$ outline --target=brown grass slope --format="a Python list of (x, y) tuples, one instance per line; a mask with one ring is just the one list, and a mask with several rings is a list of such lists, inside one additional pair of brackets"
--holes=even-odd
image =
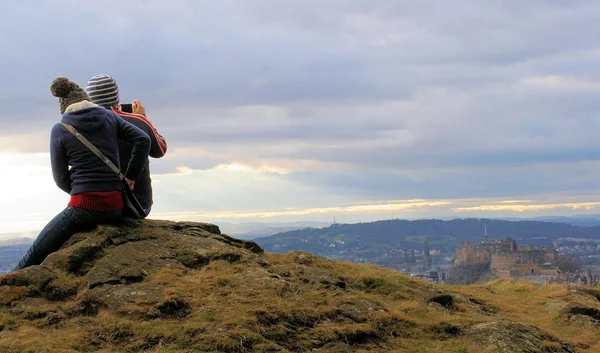
[(214, 224), (146, 220), (141, 222), (129, 222), (119, 227), (100, 227), (93, 232), (77, 234), (59, 251), (49, 256), (43, 264), (0, 277), (0, 352), (396, 352), (446, 352), (450, 353), (481, 352), (600, 352), (600, 291), (505, 281), (498, 281), (485, 285), (465, 287), (437, 286), (377, 267), (332, 261), (301, 252), (293, 252), (284, 255), (265, 253), (253, 242), (237, 240), (222, 234)]

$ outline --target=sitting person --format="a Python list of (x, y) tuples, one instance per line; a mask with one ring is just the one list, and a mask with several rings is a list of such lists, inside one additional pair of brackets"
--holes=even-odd
[[(61, 123), (66, 123), (72, 126), (95, 146), (117, 166), (121, 165), (127, 167), (123, 172), (130, 188), (135, 189), (135, 182), (145, 165), (150, 147), (150, 139), (142, 130), (125, 121), (116, 114), (92, 103), (84, 90), (66, 77), (58, 77), (53, 82), (50, 88), (53, 95), (58, 97), (62, 119), (52, 128), (50, 138), (50, 153), (53, 178), (58, 187), (72, 196), (66, 208), (47, 224), (15, 268), (19, 270), (29, 266), (41, 264), (48, 255), (57, 250), (75, 233), (92, 229), (99, 224), (114, 224), (120, 221), (124, 205), (121, 181), (116, 173), (101, 159), (97, 156)], [(122, 139), (132, 144), (132, 155), (127, 164), (120, 164), (117, 139)]]
[[(144, 131), (151, 138), (151, 146), (149, 156), (157, 159), (163, 157), (167, 151), (167, 144), (165, 139), (159, 134), (157, 130), (146, 116), (145, 108), (137, 98), (132, 103), (132, 110), (128, 112), (121, 111), (119, 92), (119, 88), (114, 78), (105, 74), (100, 74), (91, 78), (88, 82), (86, 90), (93, 103), (100, 105), (114, 112), (130, 123), (135, 125)], [(136, 187), (133, 192), (134, 195), (144, 209), (149, 213), (153, 204), (153, 193), (151, 181), (149, 161), (147, 161), (142, 173), (136, 183)], [(126, 141), (119, 140), (119, 150), (121, 160), (128, 160), (132, 152), (132, 145)]]

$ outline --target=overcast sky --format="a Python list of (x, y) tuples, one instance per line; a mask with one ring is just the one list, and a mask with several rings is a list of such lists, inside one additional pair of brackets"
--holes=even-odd
[(478, 1), (322, 0), (152, 1), (28, 1), (0, 3), (0, 43), (2, 50), (0, 97), (0, 193), (0, 233), (37, 230), (65, 206), (69, 198), (54, 185), (49, 168), (48, 147), (50, 129), (60, 118), (57, 102), (48, 90), (52, 79), (63, 74), (84, 86), (89, 78), (100, 73), (111, 74), (119, 82), (122, 100), (141, 99), (152, 122), (169, 143), (166, 157), (151, 161), (156, 203), (151, 217), (215, 222), (223, 221), (336, 220), (349, 222), (396, 217), (532, 216), (599, 212), (600, 104), (600, 1)]

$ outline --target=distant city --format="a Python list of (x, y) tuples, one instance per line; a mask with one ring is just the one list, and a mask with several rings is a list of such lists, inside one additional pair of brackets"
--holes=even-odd
[[(519, 221), (473, 219), (445, 220), (392, 220), (358, 224), (335, 224), (327, 228), (289, 231), (255, 240), (268, 251), (283, 252), (294, 250), (303, 250), (333, 259), (361, 263), (371, 263), (416, 277), (452, 284), (470, 284), (497, 278), (520, 278), (542, 283), (554, 283), (574, 285), (596, 285), (600, 272), (600, 228), (590, 220), (583, 226), (568, 225), (562, 218), (560, 222), (537, 221)], [(488, 222), (492, 227), (494, 238), (488, 234)]]
[(31, 244), (13, 244), (11, 245), (0, 245), (0, 273), (9, 272), (11, 271), (27, 250)]

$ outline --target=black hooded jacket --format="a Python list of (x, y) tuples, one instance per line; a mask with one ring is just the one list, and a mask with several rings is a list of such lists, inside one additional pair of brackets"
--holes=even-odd
[[(147, 160), (150, 149), (150, 138), (139, 128), (127, 122), (113, 112), (89, 102), (84, 101), (74, 106), (64, 114), (61, 121), (71, 125), (102, 152), (109, 159), (120, 168), (125, 177), (132, 180), (137, 180)], [(51, 130), (50, 145), (51, 164), (54, 180), (59, 188), (72, 195), (85, 192), (96, 192), (121, 190), (121, 184), (118, 176), (99, 158), (61, 124), (57, 123)], [(128, 141), (132, 146), (131, 158), (123, 161), (119, 159), (117, 139)]]

